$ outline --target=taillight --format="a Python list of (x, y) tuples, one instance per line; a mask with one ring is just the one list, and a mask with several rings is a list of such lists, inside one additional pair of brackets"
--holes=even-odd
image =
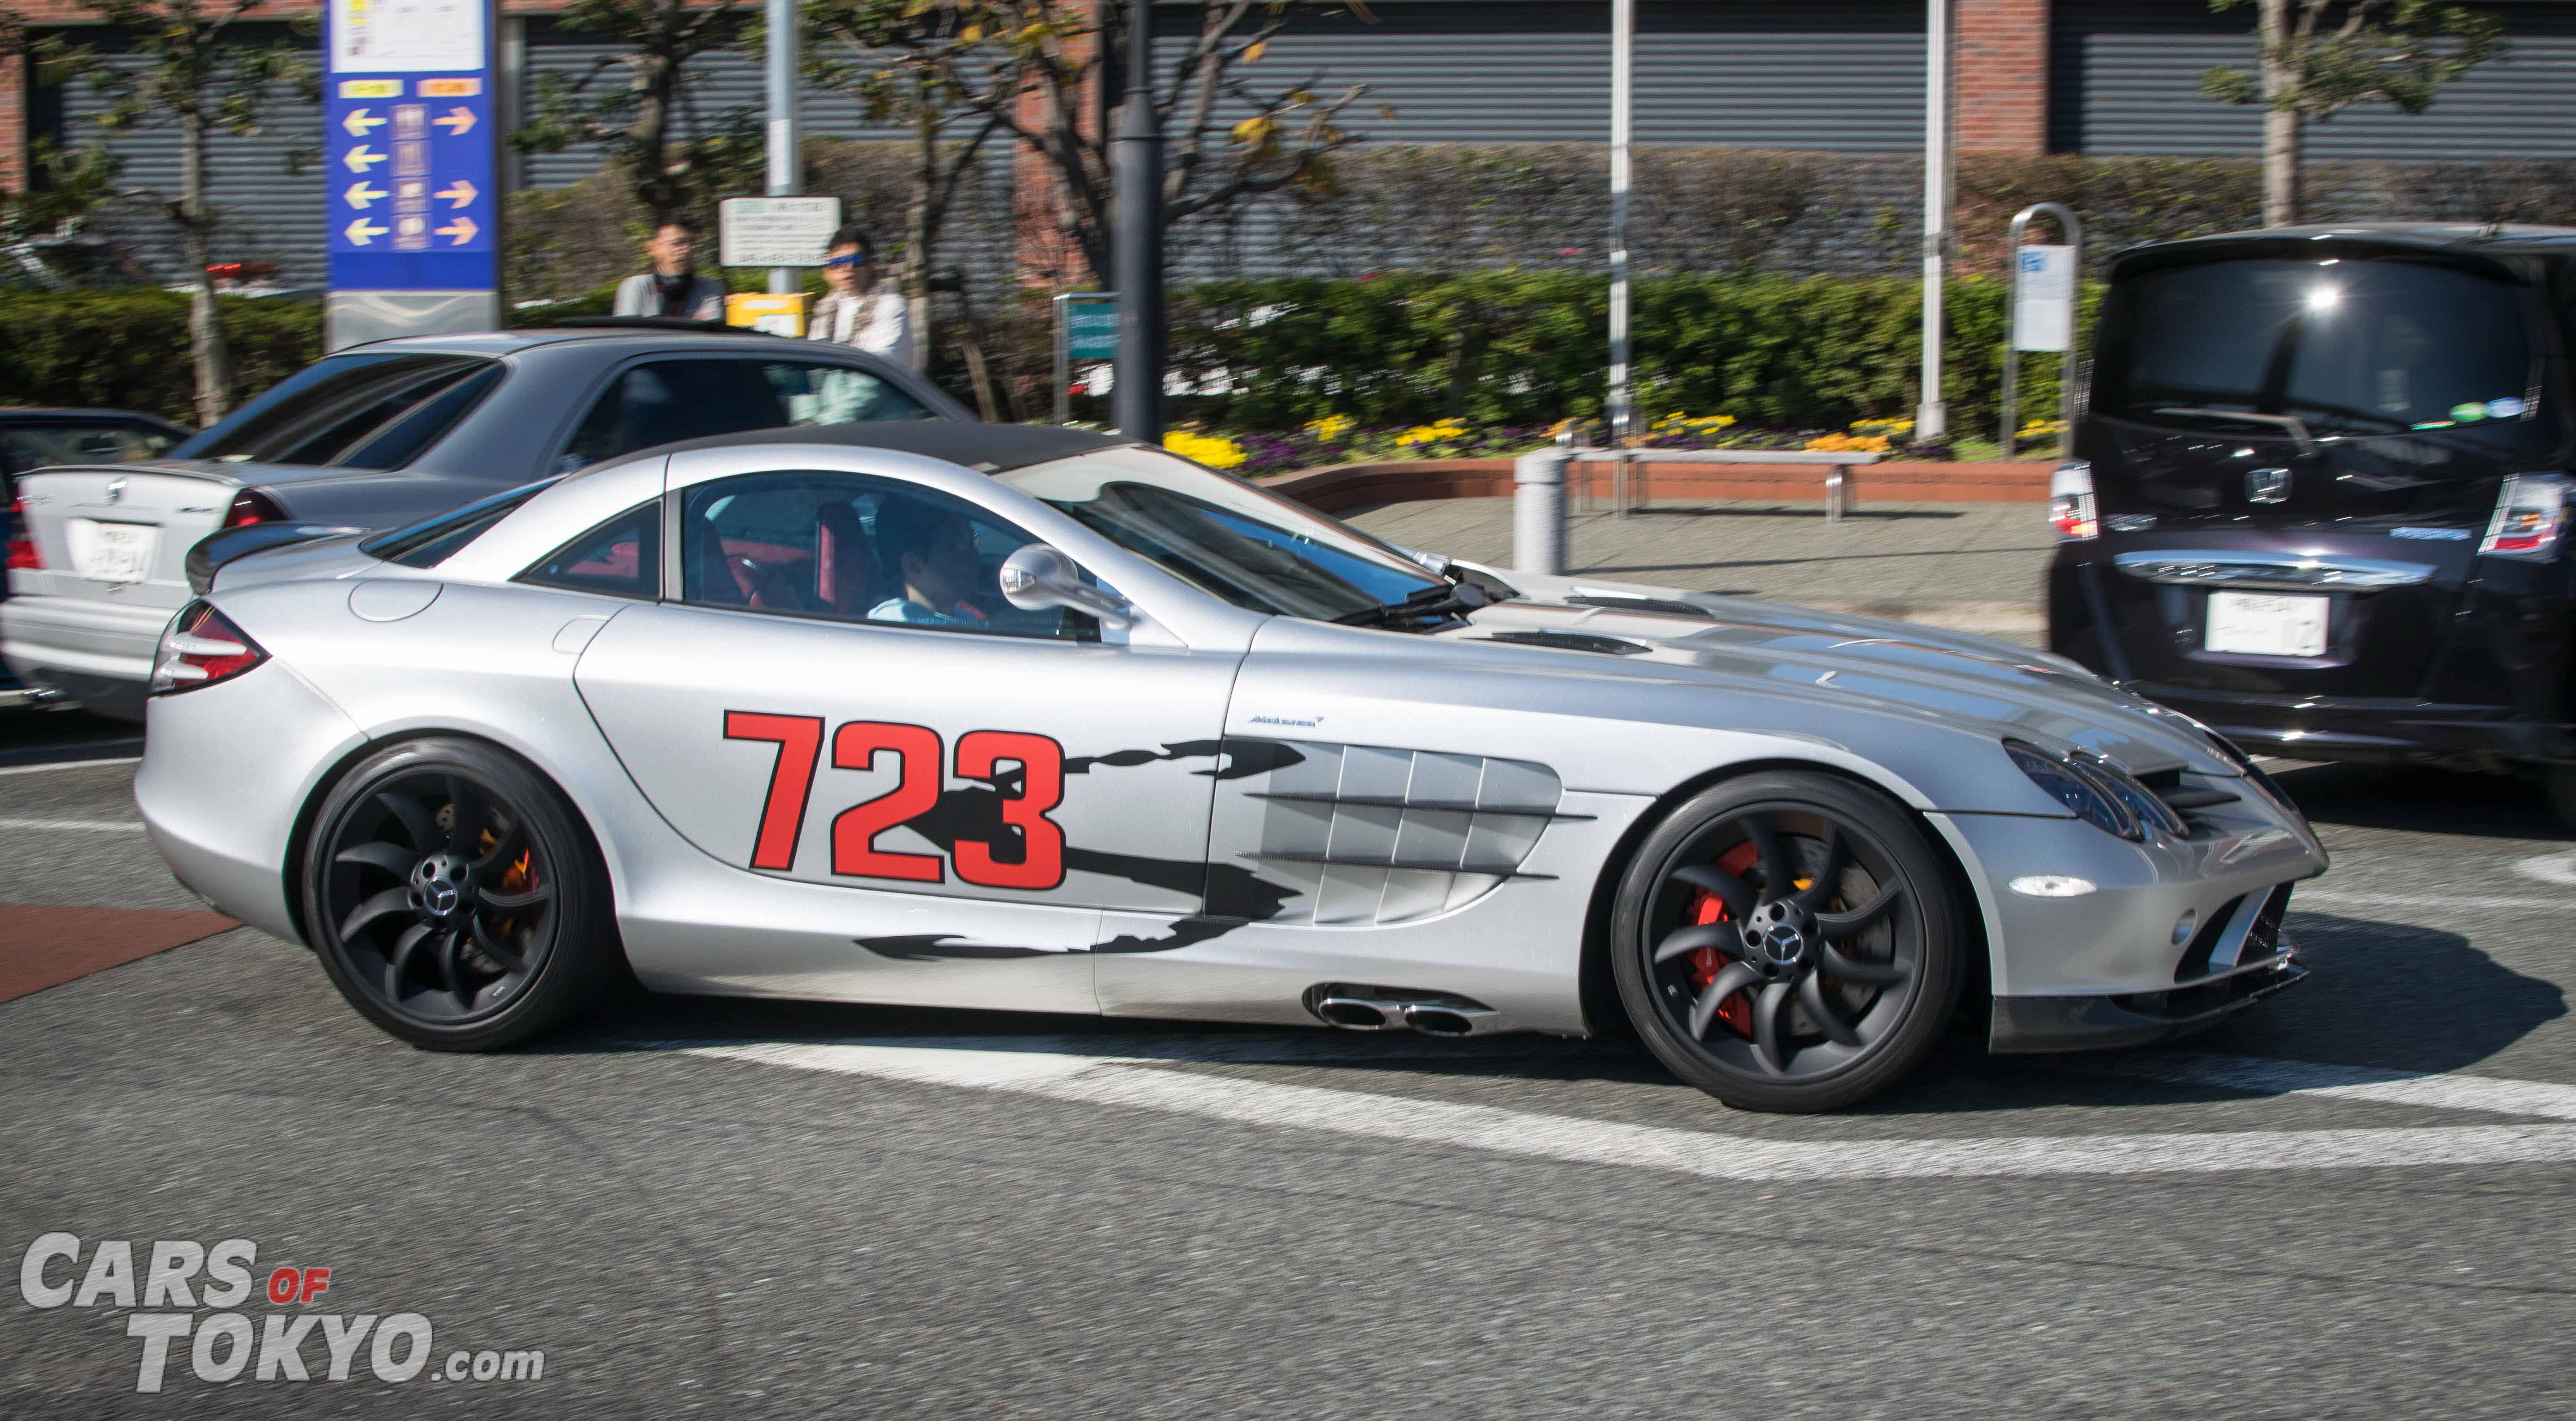
[(2053, 471), (2050, 481), (2050, 516), (2060, 540), (2089, 540), (2098, 536), (2094, 489), (2089, 461), (2073, 460), (2061, 464)]
[(286, 517), (283, 509), (268, 496), (253, 490), (244, 490), (233, 500), (222, 526), (230, 528), (280, 520)]
[(10, 570), (41, 570), (44, 564), (34, 541), (32, 525), (22, 500), (13, 498), (10, 513), (12, 531), (6, 548), (6, 568)]
[(240, 675), (268, 659), (268, 653), (206, 602), (196, 601), (181, 610), (161, 638), (148, 693), (172, 693), (198, 688)]
[(2569, 479), (2554, 473), (2513, 474), (2504, 481), (2493, 517), (2479, 549), (2480, 554), (2543, 561), (2556, 555), (2566, 522)]

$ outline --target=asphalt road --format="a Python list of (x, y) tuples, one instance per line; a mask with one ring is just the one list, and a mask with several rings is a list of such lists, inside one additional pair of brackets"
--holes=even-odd
[[(2186, 1046), (2103, 1058), (1991, 1060), (1960, 1046), (1866, 1109), (1826, 1119), (1738, 1115), (1675, 1083), (1631, 1045), (1500, 1038), (1469, 1043), (827, 1006), (649, 1000), (534, 1050), (470, 1058), (413, 1052), (361, 1023), (299, 947), (236, 929), (0, 1004), (0, 1264), (57, 1230), (81, 1250), (39, 1268), (38, 1292), (97, 1273), (92, 1296), (41, 1309), (0, 1287), (0, 1415), (1091, 1416), (2546, 1416), (2574, 1411), (2576, 1043), (2564, 996), (2575, 975), (2576, 849), (2513, 782), (2316, 767), (2286, 773), (2338, 860), (2290, 915), (2317, 973), (2307, 985)], [(128, 763), (0, 774), (0, 904), (191, 910), (134, 829)], [(233, 1336), (201, 1299), (154, 1395), (136, 1393), (145, 1346), (121, 1302), (100, 1241), (132, 1240), (139, 1285), (155, 1240), (254, 1243), (245, 1332), (329, 1313), (352, 1374), (333, 1382), (318, 1326), (296, 1353), (315, 1380), (199, 1379), (232, 1363)], [(542, 1350), (541, 1380), (438, 1380), (450, 1352)], [(271, 1306), (260, 1286), (276, 1266), (332, 1270), (314, 1303)], [(433, 1329), (426, 1371), (395, 1383), (418, 1333)], [(380, 1319), (388, 1350), (351, 1326)]]

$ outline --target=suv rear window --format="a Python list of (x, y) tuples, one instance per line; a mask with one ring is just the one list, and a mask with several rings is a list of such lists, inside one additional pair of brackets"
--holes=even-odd
[(2387, 435), (2513, 423), (2522, 418), (2533, 380), (2523, 291), (2513, 284), (2450, 266), (2399, 259), (2346, 258), (2325, 260), (2242, 259), (2149, 270), (2116, 284), (2104, 309), (2092, 407), (2105, 416), (2165, 424), (2227, 426), (2229, 414), (2261, 415), (2243, 430), (2294, 419), (2313, 436)]
[(380, 353), (331, 356), (290, 377), (235, 414), (172, 451), (172, 457), (385, 470), (403, 467), (442, 435), (500, 381), (504, 371), (498, 360), (462, 355)]

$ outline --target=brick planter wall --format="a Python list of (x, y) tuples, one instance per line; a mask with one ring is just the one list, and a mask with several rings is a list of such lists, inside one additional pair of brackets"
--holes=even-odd
[[(1506, 458), (1397, 461), (1345, 465), (1275, 476), (1262, 481), (1265, 487), (1328, 513), (1377, 504), (1448, 498), (1510, 496), (1514, 490), (1513, 461)], [(1873, 501), (2045, 502), (2051, 463), (2044, 461), (1982, 462), (1892, 462), (1852, 467), (1847, 474), (1855, 508)], [(1651, 499), (1672, 502), (1748, 499), (1823, 503), (1825, 467), (1813, 465), (1652, 463), (1636, 465), (1642, 494)], [(1586, 463), (1572, 469), (1568, 489), (1608, 498), (1610, 466)]]

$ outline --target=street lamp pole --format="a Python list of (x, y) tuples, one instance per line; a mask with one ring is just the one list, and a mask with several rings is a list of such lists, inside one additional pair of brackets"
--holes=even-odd
[(1130, 20), (1125, 94), (1113, 143), (1112, 168), (1115, 208), (1114, 261), (1120, 320), (1112, 392), (1113, 421), (1122, 434), (1154, 444), (1162, 439), (1161, 401), (1164, 373), (1162, 211), (1163, 155), (1153, 95), (1150, 0), (1129, 0)]
[(1943, 317), (1950, 202), (1950, 71), (1951, 23), (1950, 0), (1927, 0), (1927, 68), (1923, 206), (1921, 384), (1913, 438), (1925, 442), (1946, 438), (1947, 413), (1943, 393)]
[[(797, 196), (800, 186), (797, 99), (799, 40), (796, 0), (766, 0), (766, 195)], [(769, 292), (783, 296), (801, 289), (800, 274), (795, 268), (777, 267), (769, 273)]]
[(1625, 455), (1633, 440), (1631, 289), (1628, 232), (1632, 171), (1635, 0), (1612, 0), (1612, 45), (1608, 341), (1610, 366), (1607, 411), (1611, 446), (1617, 453), (1614, 465), (1614, 516), (1626, 516), (1630, 464)]

